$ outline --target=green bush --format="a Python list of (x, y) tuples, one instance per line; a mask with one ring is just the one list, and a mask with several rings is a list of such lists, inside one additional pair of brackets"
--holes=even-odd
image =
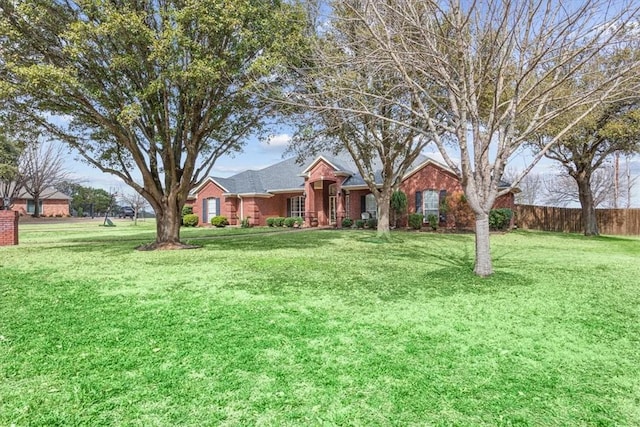
[(363, 229), (365, 226), (365, 220), (359, 219), (355, 221), (356, 228), (361, 229)]
[(378, 222), (376, 218), (368, 218), (370, 219), (366, 220), (366, 226), (371, 229), (376, 228), (377, 228), (377, 224)]
[(439, 220), (438, 215), (433, 214), (429, 214), (427, 217), (427, 221), (429, 224), (432, 230), (436, 230), (438, 226)]
[(283, 217), (278, 217), (274, 218), (274, 226), (277, 227), (283, 227), (284, 225), (285, 218)]
[(276, 218), (274, 217), (270, 217), (266, 219), (266, 223), (268, 227), (273, 227), (275, 226), (275, 222)]
[(229, 224), (226, 216), (215, 216), (211, 218), (211, 225), (216, 226), (214, 227), (222, 228)]
[(183, 217), (183, 225), (187, 227), (194, 227), (198, 225), (199, 221), (199, 219), (197, 215), (193, 214), (188, 214), (184, 216)]
[(348, 218), (344, 218), (342, 222), (342, 227), (345, 228), (351, 228), (353, 224), (354, 223), (352, 219)]
[(414, 214), (409, 214), (408, 218), (408, 222), (410, 227), (416, 230), (420, 230), (422, 228), (424, 216), (422, 214), (416, 213), (412, 213)]
[(302, 227), (302, 226), (304, 222), (303, 218), (301, 217), (296, 217), (295, 220), (295, 222), (298, 227)]
[(499, 209), (494, 209), (490, 211), (489, 220), (489, 225), (491, 229), (496, 230), (505, 230), (508, 226), (512, 217), (513, 213), (511, 209), (505, 208), (501, 208)]
[(289, 228), (292, 228), (294, 225), (296, 221), (296, 219), (292, 217), (288, 217), (284, 219), (284, 225)]
[(193, 214), (193, 208), (192, 206), (185, 205), (182, 209), (182, 216), (183, 218), (186, 214), (187, 215)]
[(241, 228), (251, 228), (252, 226), (252, 224), (250, 222), (250, 216), (247, 216), (247, 217), (241, 220)]

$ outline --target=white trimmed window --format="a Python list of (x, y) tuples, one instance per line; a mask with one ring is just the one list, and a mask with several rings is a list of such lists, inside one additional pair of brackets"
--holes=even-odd
[(376, 200), (374, 194), (370, 193), (366, 195), (365, 200), (365, 211), (368, 212), (371, 218), (376, 218), (377, 216), (377, 205)]
[(289, 209), (290, 215), (288, 216), (295, 217), (304, 217), (305, 207), (305, 196), (297, 196), (290, 198), (290, 204)]
[(424, 216), (424, 223), (428, 222), (428, 215), (434, 215), (439, 218), (439, 192), (436, 190), (424, 190), (423, 193), (423, 208), (422, 212)]

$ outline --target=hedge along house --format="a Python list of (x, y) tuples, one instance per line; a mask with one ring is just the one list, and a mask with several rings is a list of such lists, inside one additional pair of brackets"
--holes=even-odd
[[(377, 208), (375, 198), (360, 175), (351, 158), (320, 155), (303, 167), (292, 158), (259, 170), (248, 170), (227, 178), (210, 177), (192, 191), (187, 202), (203, 224), (208, 224), (213, 216), (225, 215), (231, 225), (237, 225), (241, 219), (247, 219), (251, 225), (265, 225), (268, 217), (303, 217), (307, 226), (341, 226), (343, 218), (359, 219), (377, 218)], [(443, 198), (456, 191), (463, 191), (455, 171), (427, 156), (419, 156), (403, 178), (400, 188), (408, 197), (408, 213), (423, 213), (425, 224), (429, 214), (439, 215), (444, 226), (447, 221), (441, 209)], [(514, 208), (514, 194), (510, 193), (498, 199), (496, 207)], [(376, 175), (376, 181), (381, 182), (379, 171)]]

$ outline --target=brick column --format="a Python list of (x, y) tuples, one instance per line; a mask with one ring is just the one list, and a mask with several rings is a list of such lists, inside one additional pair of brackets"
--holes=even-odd
[(5, 210), (0, 210), (0, 246), (17, 245), (18, 243), (18, 220), (19, 214), (17, 211)]

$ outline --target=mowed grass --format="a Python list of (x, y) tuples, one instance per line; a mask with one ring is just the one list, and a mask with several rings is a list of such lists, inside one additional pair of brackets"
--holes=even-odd
[(118, 222), (114, 228), (80, 225), (52, 227), (29, 225), (22, 228), (19, 247), (0, 247), (0, 425), (234, 426), (239, 425), (289, 426), (308, 425), (400, 426), (411, 425), (460, 426), (504, 425), (533, 426), (640, 426), (640, 240), (636, 238), (588, 238), (572, 235), (517, 232), (491, 236), (496, 274), (487, 280), (473, 276), (473, 235), (395, 232), (391, 243), (381, 243), (368, 231), (305, 231), (272, 234), (210, 229), (187, 230), (185, 240), (202, 245), (201, 249), (165, 252), (141, 252), (131, 249), (153, 237), (152, 222), (135, 227)]

